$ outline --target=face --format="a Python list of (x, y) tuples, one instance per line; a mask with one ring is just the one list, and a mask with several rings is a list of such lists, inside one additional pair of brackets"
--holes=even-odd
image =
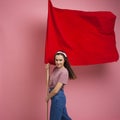
[(65, 61), (63, 56), (61, 55), (56, 55), (55, 57), (55, 61), (56, 67), (60, 68), (64, 66), (64, 61)]

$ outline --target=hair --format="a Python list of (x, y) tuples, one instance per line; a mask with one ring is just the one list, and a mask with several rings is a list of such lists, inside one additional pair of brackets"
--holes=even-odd
[[(64, 59), (64, 66), (68, 71), (69, 75), (69, 79), (76, 79), (76, 76), (73, 70), (72, 69), (67, 56), (65, 52), (61, 51), (58, 51), (55, 55), (55, 56), (58, 55), (62, 55)], [(55, 60), (55, 57), (54, 58)]]

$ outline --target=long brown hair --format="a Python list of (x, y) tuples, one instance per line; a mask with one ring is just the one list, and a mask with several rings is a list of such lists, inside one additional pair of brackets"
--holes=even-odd
[(61, 51), (58, 51), (55, 55), (55, 56), (58, 55), (62, 55), (64, 59), (65, 63), (64, 61), (64, 66), (68, 71), (69, 75), (69, 79), (75, 79), (76, 77), (75, 73), (74, 72), (71, 67), (70, 62), (69, 64), (68, 58), (65, 52)]

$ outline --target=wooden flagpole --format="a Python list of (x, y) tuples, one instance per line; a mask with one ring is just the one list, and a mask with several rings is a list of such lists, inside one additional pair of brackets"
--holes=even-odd
[[(50, 63), (46, 64), (46, 92), (47, 96), (49, 92), (48, 89), (49, 80), (50, 70), (50, 64), (48, 64)], [(46, 118), (48, 120), (49, 115), (48, 117), (49, 111), (49, 102), (45, 103), (47, 104), (47, 107), (46, 110), (47, 108), (46, 115), (47, 113)]]

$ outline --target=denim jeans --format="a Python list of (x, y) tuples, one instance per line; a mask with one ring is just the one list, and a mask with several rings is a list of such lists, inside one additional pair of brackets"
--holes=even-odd
[(59, 91), (56, 95), (51, 98), (51, 102), (50, 115), (50, 120), (72, 120), (68, 115), (66, 107), (66, 98), (64, 94), (64, 90), (62, 89), (60, 90)]

